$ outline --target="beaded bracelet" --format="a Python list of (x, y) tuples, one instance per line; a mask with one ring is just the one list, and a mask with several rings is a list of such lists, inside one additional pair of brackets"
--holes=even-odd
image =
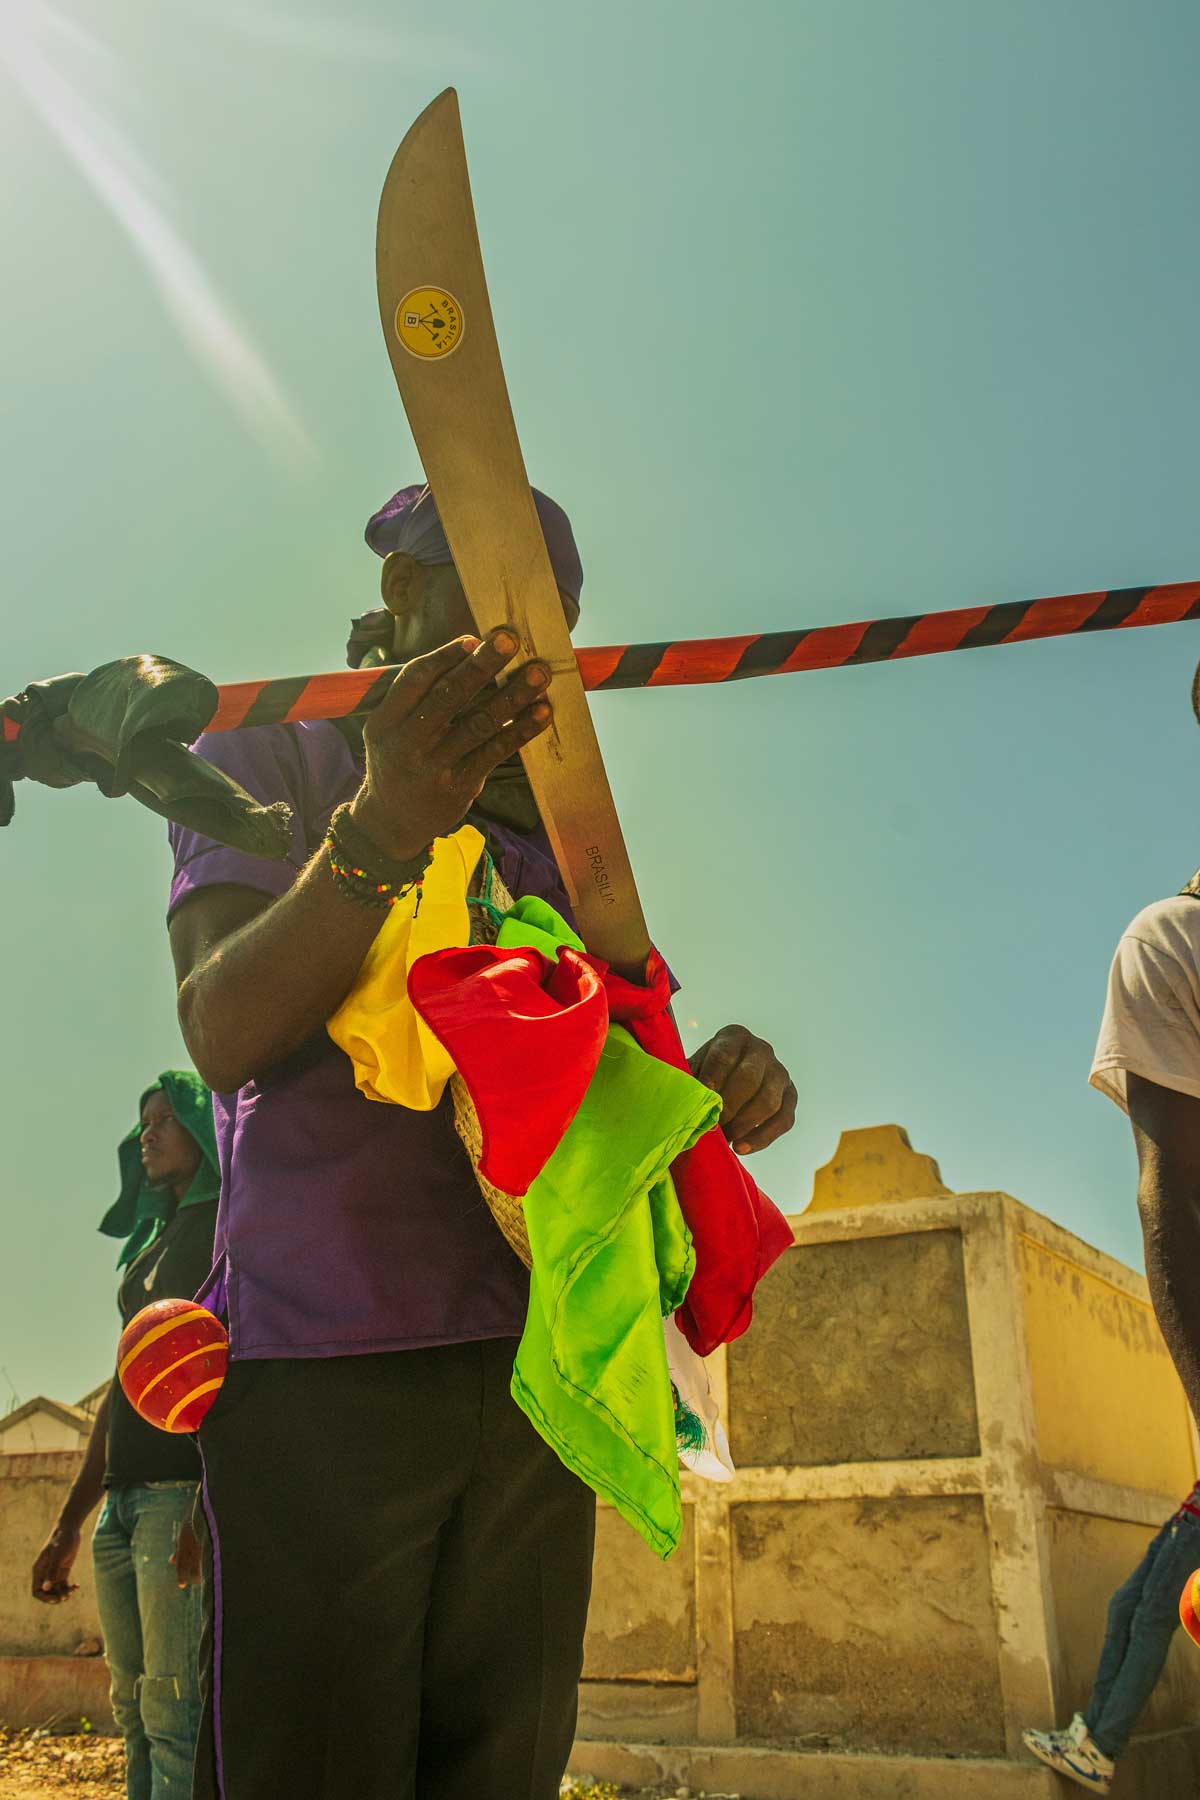
[(389, 908), (420, 883), (432, 860), (433, 844), (411, 859), (391, 859), (386, 856), (349, 816), (347, 804), (334, 811), (324, 840), (329, 848), (330, 867), (338, 890), (346, 897), (368, 906)]
[(349, 803), (345, 803), (336, 809), (330, 821), (330, 830), (336, 834), (340, 847), (349, 861), (379, 873), (379, 878), (393, 885), (401, 885), (412, 880), (426, 869), (432, 856), (432, 845), (428, 845), (414, 857), (398, 859), (388, 856), (364, 830), (354, 817)]

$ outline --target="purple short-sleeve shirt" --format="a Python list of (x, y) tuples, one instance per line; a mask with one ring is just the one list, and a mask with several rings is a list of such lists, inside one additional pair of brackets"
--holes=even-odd
[[(232, 1094), (213, 1096), (222, 1181), (215, 1252), (223, 1260), (232, 1356), (242, 1358), (335, 1356), (521, 1335), (528, 1298), (527, 1275), (490, 1216), (453, 1127), (449, 1096), (428, 1114), (365, 1099), (357, 1090), (349, 1058), (321, 1031), (289, 1058)], [(175, 826), (169, 831), (175, 856), (170, 913), (206, 886), (232, 883), (278, 897), (290, 887), (321, 838), (335, 807), (355, 794), (363, 773), (339, 730), (329, 722), (254, 728), (202, 737), (194, 748), (263, 802), (287, 801), (294, 813), (293, 847), (286, 862), (247, 855)], [(493, 825), (490, 832), (501, 878), (513, 894), (539, 894), (561, 909), (567, 902), (547, 846)]]

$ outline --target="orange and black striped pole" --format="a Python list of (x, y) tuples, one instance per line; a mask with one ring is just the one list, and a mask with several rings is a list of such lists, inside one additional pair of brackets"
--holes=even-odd
[[(1167, 624), (1200, 617), (1200, 582), (1104, 591), (833, 626), (733, 637), (585, 648), (576, 651), (585, 688), (596, 691), (708, 684), (1024, 642), (1074, 633)], [(335, 717), (370, 709), (385, 693), (396, 671), (376, 668), (281, 680), (241, 683), (221, 688), (221, 703), (210, 729)]]
[[(1200, 582), (1108, 590), (831, 626), (721, 638), (583, 648), (576, 652), (585, 688), (596, 691), (708, 684), (1013, 644), (1078, 633), (1146, 627), (1200, 618)], [(219, 706), (207, 729), (219, 731), (264, 724), (336, 718), (370, 710), (390, 687), (395, 668), (375, 668), (222, 685)], [(16, 723), (5, 718), (3, 736), (10, 740), (17, 735)]]

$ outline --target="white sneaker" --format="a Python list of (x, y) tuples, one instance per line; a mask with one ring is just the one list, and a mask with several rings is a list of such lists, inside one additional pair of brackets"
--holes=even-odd
[(1095, 1744), (1081, 1715), (1076, 1714), (1065, 1731), (1042, 1732), (1029, 1729), (1023, 1733), (1023, 1742), (1033, 1755), (1046, 1765), (1093, 1792), (1104, 1795), (1109, 1794), (1115, 1765)]
[(1045, 1732), (1028, 1728), (1022, 1732), (1022, 1739), (1027, 1748), (1040, 1755), (1049, 1750), (1059, 1751), (1069, 1746), (1072, 1741), (1067, 1730), (1057, 1730)]

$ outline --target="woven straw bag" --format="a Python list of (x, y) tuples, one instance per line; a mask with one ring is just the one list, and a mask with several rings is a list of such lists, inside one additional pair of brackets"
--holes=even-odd
[[(461, 1076), (455, 1071), (450, 1080), (455, 1129), (469, 1157), (478, 1187), (496, 1223), (513, 1250), (528, 1269), (532, 1261), (522, 1201), (497, 1189), (478, 1169), (482, 1150), (482, 1134), (477, 1114), (466, 1085)], [(496, 913), (503, 914), (513, 905), (513, 899), (500, 879), (490, 856), (485, 851), (471, 884), (472, 897), (479, 903), (468, 906), (471, 917), (471, 945), (494, 942), (497, 931)]]

